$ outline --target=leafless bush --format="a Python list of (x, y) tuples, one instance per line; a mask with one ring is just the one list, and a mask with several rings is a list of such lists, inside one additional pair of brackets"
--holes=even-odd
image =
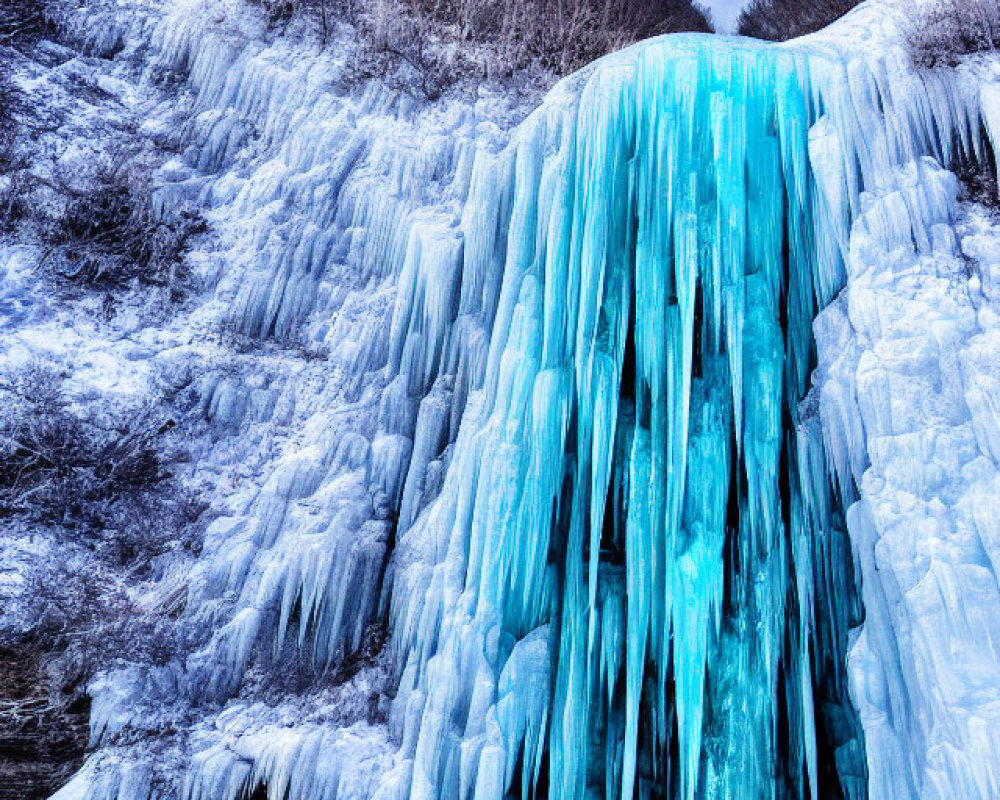
[(304, 4), (293, 0), (248, 0), (248, 3), (261, 9), (265, 15), (270, 25), (275, 26), (288, 22), (295, 14), (297, 11), (301, 10)]
[(860, 4), (861, 0), (754, 0), (741, 12), (738, 22), (738, 31), (741, 35), (771, 41), (782, 41), (805, 35), (824, 28)]
[(16, 45), (30, 43), (46, 35), (52, 29), (52, 14), (50, 9), (51, 3), (46, 0), (0, 0), (0, 45)]
[(351, 82), (376, 77), (385, 79), (396, 88), (414, 90), (429, 100), (435, 100), (464, 75), (471, 75), (480, 71), (462, 50), (445, 46), (440, 25), (432, 16), (420, 12), (413, 3), (402, 0), (375, 0), (355, 17), (355, 24), (360, 34), (361, 44), (352, 52), (347, 68)]
[(63, 376), (53, 368), (34, 363), (0, 378), (0, 401), (4, 405), (0, 420), (0, 515), (56, 524), (91, 535), (108, 556), (117, 563), (133, 563), (151, 558), (198, 510), (172, 477), (162, 440), (176, 423), (153, 407), (107, 408), (88, 414), (73, 407), (65, 393)]
[(709, 32), (711, 28), (704, 12), (689, 0), (540, 0), (416, 0), (417, 11), (452, 27), (461, 41), (489, 46), (495, 67), (511, 70), (536, 62), (558, 74), (565, 74), (581, 67), (599, 57), (636, 41), (663, 33), (681, 31)]
[(184, 208), (163, 212), (152, 205), (152, 173), (159, 154), (140, 151), (118, 143), (142, 141), (136, 131), (125, 126), (109, 125), (93, 132), (93, 141), (105, 149), (95, 155), (67, 163), (53, 162), (47, 169), (32, 146), (32, 137), (51, 130), (52, 123), (43, 123), (0, 63), (0, 230), (10, 230), (26, 221), (28, 236), (46, 247), (41, 264), (64, 281), (94, 288), (109, 289), (137, 282), (168, 287), (176, 299), (186, 287), (185, 254), (191, 238), (206, 228), (200, 215)]
[(20, 644), (42, 652), (49, 663), (49, 674), (60, 678), (60, 693), (74, 695), (79, 699), (95, 669), (118, 657), (161, 665), (185, 647), (179, 631), (172, 623), (177, 617), (169, 609), (136, 602), (128, 593), (128, 574), (108, 568), (95, 560), (83, 558), (76, 556), (52, 558), (25, 571), (27, 587), (38, 609), (34, 624), (19, 637)]
[(956, 66), (962, 56), (996, 49), (1000, 44), (1000, 0), (943, 0), (928, 6), (920, 12), (908, 32), (908, 43), (911, 56), (917, 66), (931, 68), (939, 65)]
[(68, 177), (57, 171), (49, 187), (65, 200), (61, 212), (46, 224), (43, 237), (49, 248), (42, 261), (62, 279), (88, 287), (113, 288), (137, 280), (145, 284), (166, 286), (179, 297), (186, 279), (184, 256), (192, 236), (204, 230), (204, 221), (193, 211), (181, 210), (169, 215), (157, 213), (151, 202), (150, 172), (133, 154), (118, 151), (99, 159), (88, 175)]
[[(517, 18), (518, 3), (508, 0), (505, 9), (508, 45), (524, 35), (527, 49), (522, 49), (521, 58), (531, 57), (539, 59), (557, 73), (564, 74), (579, 68), (601, 56), (640, 40), (664, 33), (684, 31), (712, 32), (707, 16), (699, 6), (687, 0), (628, 0), (618, 3), (601, 0), (566, 0), (554, 3), (536, 1), (532, 10), (538, 14), (540, 22), (521, 31), (509, 21)], [(488, 4), (480, 3), (480, 15), (489, 14)]]
[(341, 20), (353, 21), (359, 12), (366, 4), (366, 0), (248, 0), (251, 4), (260, 8), (264, 13), (270, 27), (281, 28), (297, 16), (304, 17), (317, 24), (323, 44), (325, 45), (336, 21)]
[(391, 76), (400, 85), (432, 99), (462, 78), (504, 78), (533, 64), (560, 76), (572, 71), (613, 50), (656, 34), (679, 31), (711, 31), (706, 14), (691, 0), (371, 0), (256, 0), (274, 23), (288, 20), (297, 14), (313, 19), (321, 28), (324, 41), (335, 20), (346, 20), (357, 28), (360, 41), (348, 70), (349, 77)]
[(21, 126), (19, 119), (23, 109), (23, 96), (7, 75), (0, 70), (0, 230), (9, 229), (23, 214), (23, 192), (18, 177), (24, 166), (24, 160), (20, 152)]

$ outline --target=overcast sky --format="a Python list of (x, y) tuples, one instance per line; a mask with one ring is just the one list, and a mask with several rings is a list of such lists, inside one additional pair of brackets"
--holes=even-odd
[(704, 0), (703, 4), (709, 8), (712, 13), (715, 24), (718, 30), (723, 33), (734, 32), (737, 18), (740, 10), (749, 0)]

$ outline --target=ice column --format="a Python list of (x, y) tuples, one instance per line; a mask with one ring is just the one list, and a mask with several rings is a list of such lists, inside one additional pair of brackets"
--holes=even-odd
[[(440, 496), (400, 539), (394, 559), (392, 602), (393, 645), (402, 673), (394, 714), (411, 797), (502, 798), (519, 774), (523, 793), (557, 798), (650, 796), (755, 798), (865, 795), (866, 777), (861, 727), (848, 696), (845, 663), (848, 630), (861, 619), (842, 506), (855, 489), (850, 473), (831, 478), (844, 457), (825, 453), (813, 403), (803, 404), (815, 358), (811, 321), (845, 281), (844, 250), (862, 189), (891, 190), (900, 164), (926, 153), (945, 161), (956, 148), (977, 150), (975, 110), (942, 78), (917, 79), (900, 67), (897, 52), (885, 60), (682, 35), (632, 48), (565, 82), (525, 125), (498, 168), (513, 197), (509, 219), (474, 191), (469, 202), (481, 212), (467, 238), (500, 225), (506, 236), (506, 257), (483, 385), (466, 411)], [(538, 696), (504, 666), (536, 630), (548, 630), (552, 691), (544, 753), (506, 713), (519, 702), (523, 715)], [(504, 735), (488, 734), (482, 725), (483, 710)], [(928, 236), (916, 218), (910, 228), (917, 244)]]

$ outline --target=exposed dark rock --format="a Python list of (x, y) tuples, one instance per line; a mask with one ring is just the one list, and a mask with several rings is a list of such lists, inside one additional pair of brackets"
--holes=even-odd
[(81, 765), (87, 744), (90, 701), (83, 693), (78, 681), (60, 669), (50, 669), (52, 661), (59, 656), (39, 643), (27, 643), (0, 645), (0, 800), (41, 800), (56, 791)]

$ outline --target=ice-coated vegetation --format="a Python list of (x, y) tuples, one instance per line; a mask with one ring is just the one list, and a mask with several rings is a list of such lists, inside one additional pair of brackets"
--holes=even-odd
[(433, 100), (453, 86), (476, 87), (483, 79), (502, 80), (507, 91), (523, 91), (534, 80), (545, 82), (580, 68), (607, 53), (653, 35), (686, 31), (709, 32), (711, 28), (706, 12), (691, 0), (506, 0), (375, 0), (369, 3), (352, 0), (250, 0), (265, 11), (273, 28), (304, 21), (327, 43), (339, 25), (348, 22), (357, 41), (350, 51), (348, 73), (355, 81), (374, 77), (400, 85)]
[(1000, 43), (1000, 3), (995, 0), (945, 0), (920, 9), (907, 31), (912, 57), (917, 65), (929, 68), (942, 64), (955, 67), (963, 57), (970, 54), (995, 50)]
[[(196, 546), (159, 555), (146, 578), (125, 588), (139, 606), (160, 611), (176, 640), (166, 652), (107, 658), (90, 682), (92, 755), (57, 800), (278, 800), (497, 800), (508, 797), (994, 797), (999, 790), (994, 730), (1000, 719), (996, 514), (998, 391), (995, 375), (999, 226), (980, 206), (961, 202), (952, 164), (988, 165), (1000, 118), (1000, 67), (988, 58), (953, 69), (915, 71), (907, 44), (907, 10), (895, 0), (868, 3), (825, 32), (783, 45), (698, 35), (659, 37), (610, 56), (561, 82), (520, 127), (505, 127), (520, 112), (484, 89), (478, 99), (430, 104), (387, 83), (340, 80), (352, 67), (342, 47), (310, 52), (237, 0), (177, 0), (158, 10), (137, 3), (99, 23), (85, 13), (66, 23), (90, 52), (110, 54), (101, 83), (128, 99), (134, 86), (172, 92), (181, 109), (151, 108), (144, 134), (171, 143), (152, 179), (150, 220), (196, 209), (213, 236), (185, 243), (190, 289), (164, 317), (128, 307), (94, 324), (66, 379), (78, 398), (95, 386), (134, 393), (171, 375), (186, 415), (188, 456), (179, 478), (209, 499)], [(29, 308), (12, 317), (5, 361), (48, 347), (46, 331), (86, 324)], [(27, 297), (27, 253), (44, 254), (46, 241), (7, 250), (8, 286)]]

